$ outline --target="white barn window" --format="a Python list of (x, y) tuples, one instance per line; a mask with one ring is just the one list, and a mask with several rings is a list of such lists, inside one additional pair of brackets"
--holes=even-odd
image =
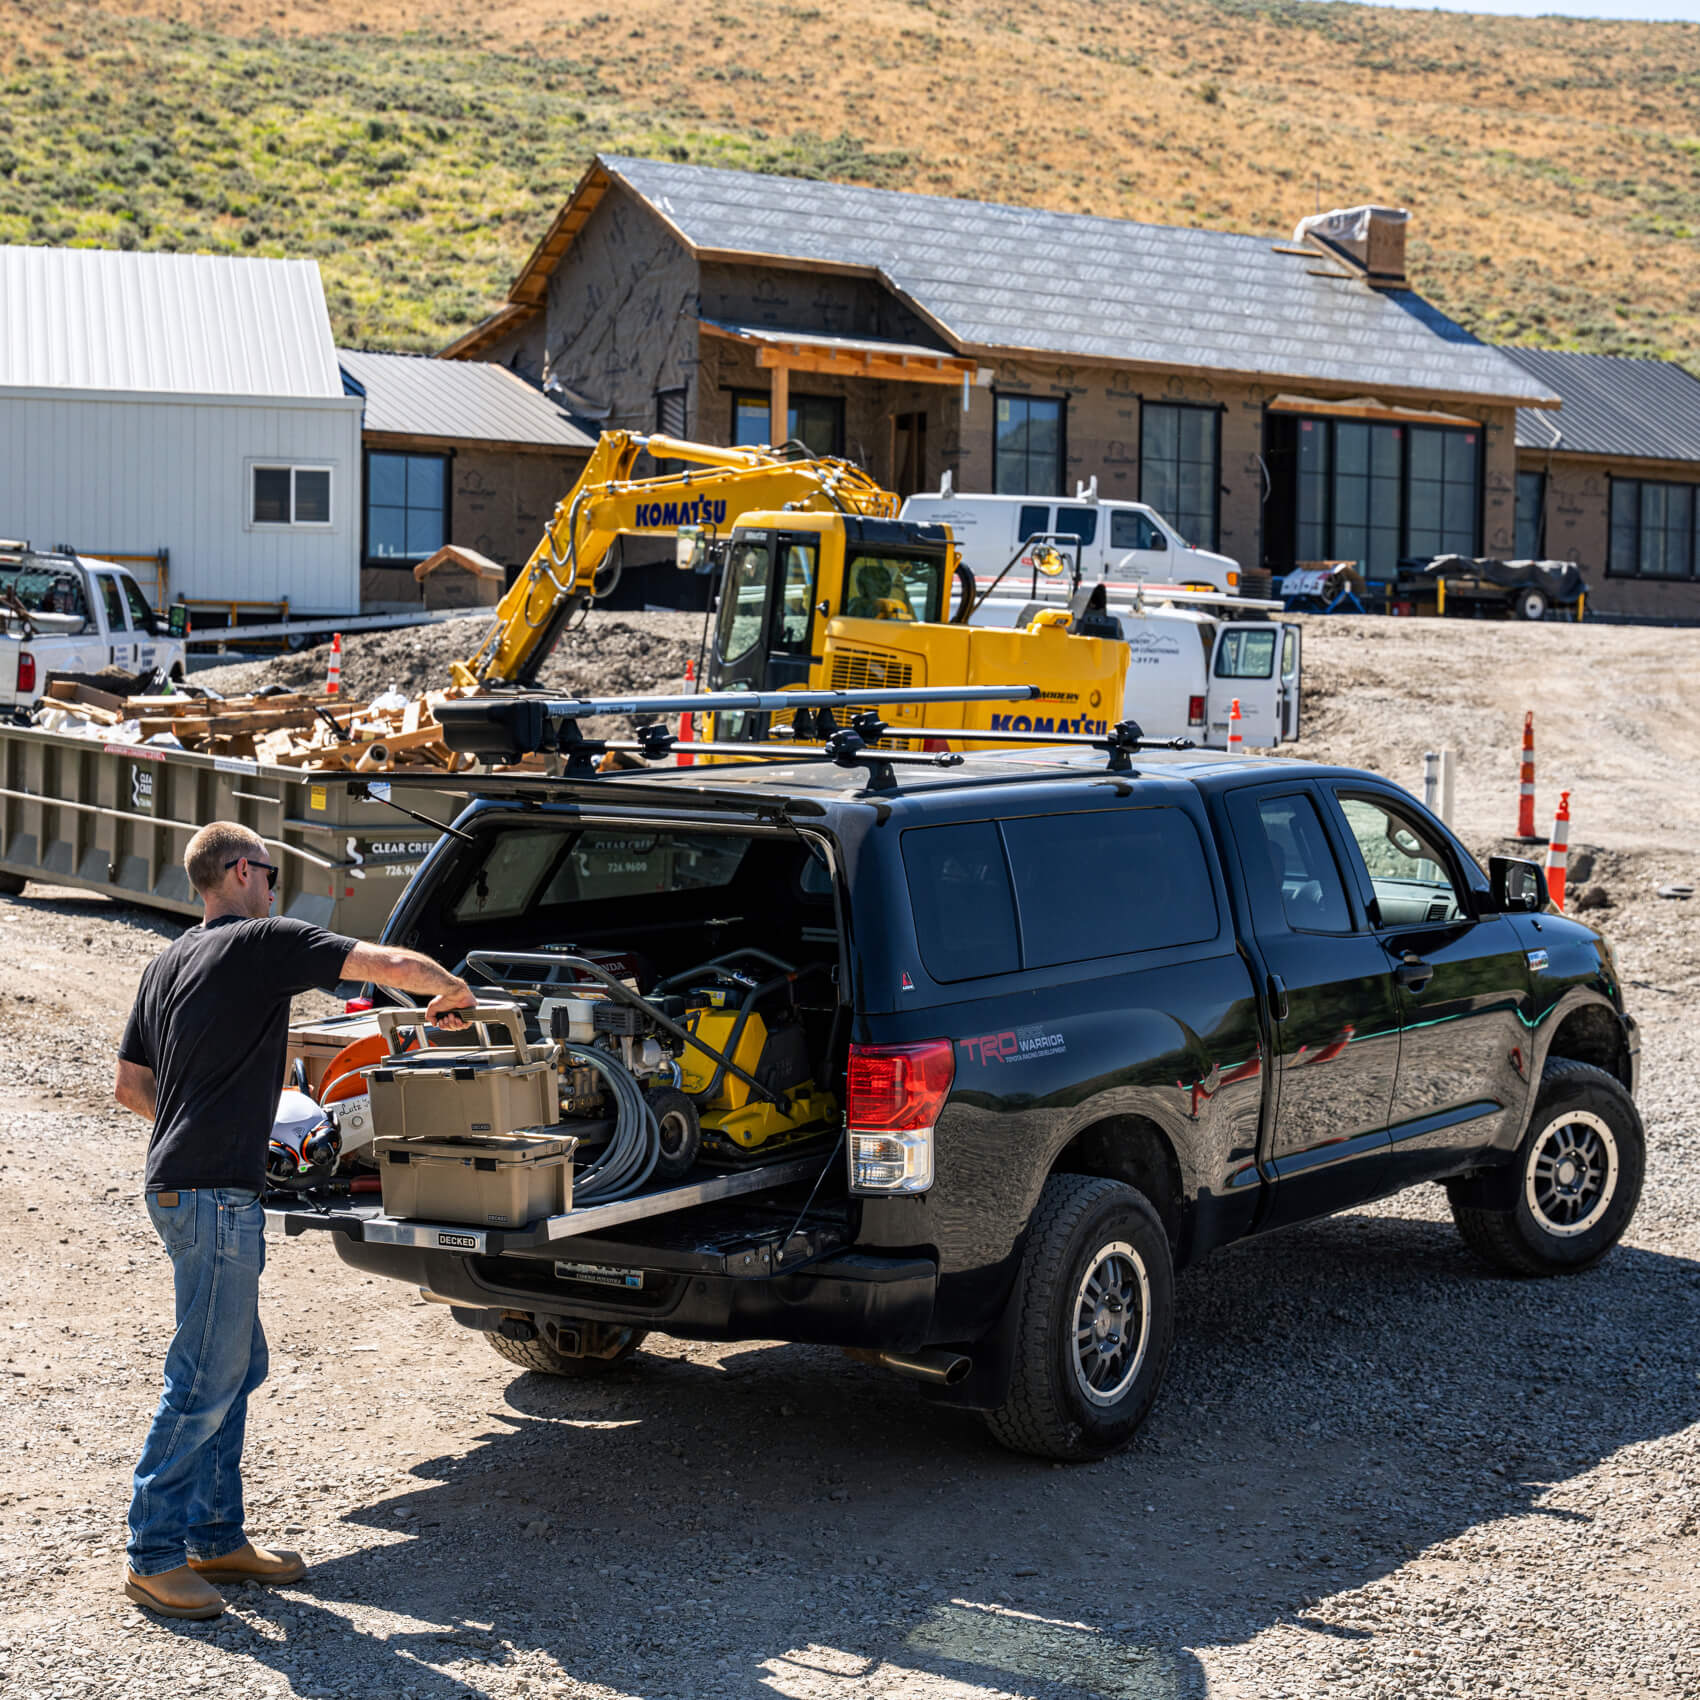
[(249, 528), (291, 527), (328, 528), (332, 525), (331, 490), (331, 468), (327, 466), (252, 463), (250, 469)]

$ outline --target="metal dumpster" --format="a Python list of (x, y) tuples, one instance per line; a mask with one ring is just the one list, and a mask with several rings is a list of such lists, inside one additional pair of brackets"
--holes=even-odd
[[(96, 890), (117, 898), (194, 917), (201, 913), (180, 861), (188, 838), (198, 827), (216, 819), (239, 821), (282, 854), (276, 913), (295, 916), (357, 938), (377, 938), (408, 880), (440, 837), (381, 803), (350, 797), (348, 786), (304, 770), (155, 746), (121, 744), (24, 727), (0, 726), (0, 876)], [(407, 802), (419, 812), (451, 821), (463, 799), (433, 791), (409, 789)]]

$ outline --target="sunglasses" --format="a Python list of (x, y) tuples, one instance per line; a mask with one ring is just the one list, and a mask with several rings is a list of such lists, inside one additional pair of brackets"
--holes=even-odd
[(223, 865), (227, 871), (245, 861), (252, 867), (265, 869), (268, 891), (275, 891), (280, 871), (279, 867), (250, 857), (239, 857)]

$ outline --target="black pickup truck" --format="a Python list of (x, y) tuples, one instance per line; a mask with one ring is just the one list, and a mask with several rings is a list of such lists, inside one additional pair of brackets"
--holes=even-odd
[(548, 949), (609, 953), (632, 984), (659, 983), (747, 951), (776, 963), (799, 1054), (836, 1111), (815, 1136), (730, 1164), (659, 1216), (613, 1206), (515, 1232), (449, 1231), (308, 1205), (284, 1213), (290, 1233), (328, 1226), (348, 1264), (416, 1285), (527, 1368), (571, 1375), (606, 1369), (653, 1330), (691, 1339), (807, 1341), (849, 1347), (925, 1384), (928, 1396), (979, 1410), (1008, 1446), (1064, 1460), (1101, 1456), (1128, 1440), (1153, 1402), (1170, 1356), (1176, 1269), (1222, 1246), (1432, 1181), (1444, 1184), (1464, 1242), (1489, 1263), (1524, 1276), (1566, 1273), (1595, 1263), (1623, 1234), (1642, 1188), (1645, 1142), (1634, 1100), (1639, 1047), (1609, 944), (1593, 929), (1548, 910), (1540, 869), (1499, 857), (1485, 874), (1445, 825), (1375, 774), (1278, 759), (1153, 754), (1118, 772), (1088, 754), (989, 754), (878, 787), (833, 766), (728, 767), (596, 777), (467, 780), (469, 806), (413, 879), (384, 936), (457, 965)]

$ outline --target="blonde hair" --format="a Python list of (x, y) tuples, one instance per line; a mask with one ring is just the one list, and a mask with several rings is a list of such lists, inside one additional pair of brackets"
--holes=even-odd
[(183, 863), (191, 884), (198, 893), (211, 892), (222, 883), (227, 872), (226, 863), (242, 857), (264, 856), (264, 844), (255, 831), (236, 822), (214, 821), (194, 833), (185, 849)]

